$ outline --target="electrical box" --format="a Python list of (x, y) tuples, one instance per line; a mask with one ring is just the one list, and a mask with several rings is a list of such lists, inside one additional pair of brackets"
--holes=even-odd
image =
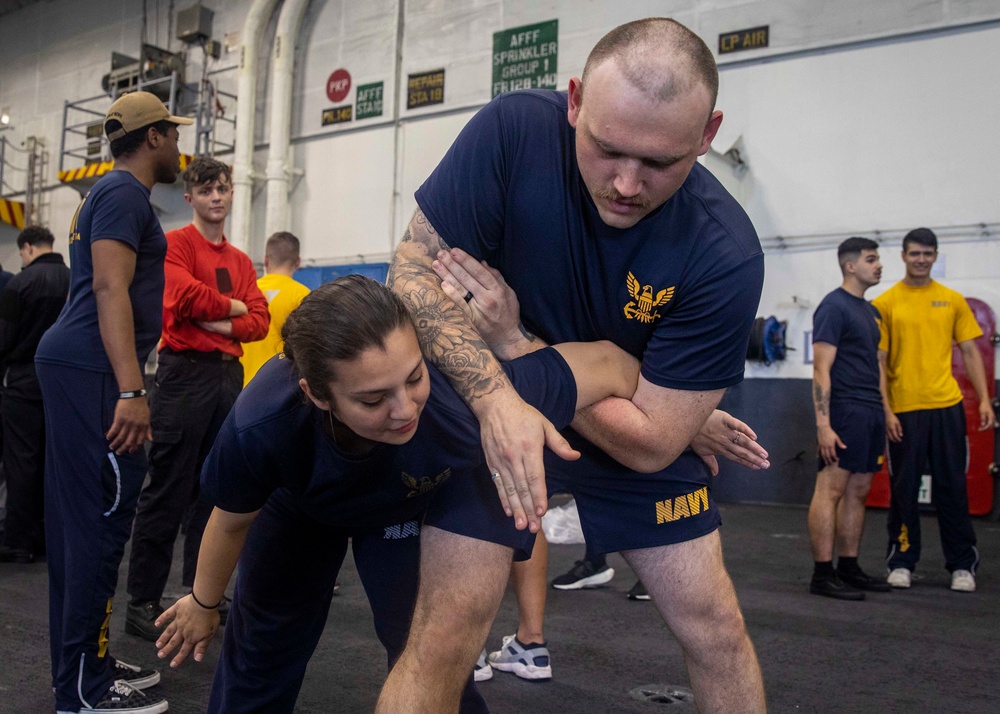
[(213, 11), (198, 3), (177, 13), (176, 18), (177, 32), (176, 37), (183, 42), (190, 44), (203, 42), (211, 38), (212, 29)]

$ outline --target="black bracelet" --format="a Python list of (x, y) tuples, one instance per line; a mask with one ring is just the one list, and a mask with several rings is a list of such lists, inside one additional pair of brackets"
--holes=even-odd
[(216, 605), (212, 606), (208, 606), (201, 602), (196, 596), (192, 587), (190, 594), (195, 603), (204, 609), (211, 610), (215, 610), (219, 608), (222, 603), (224, 599), (219, 601)]
[(119, 393), (118, 398), (120, 400), (136, 398), (141, 397), (145, 397), (147, 393), (143, 387), (142, 389), (129, 391), (124, 391)]

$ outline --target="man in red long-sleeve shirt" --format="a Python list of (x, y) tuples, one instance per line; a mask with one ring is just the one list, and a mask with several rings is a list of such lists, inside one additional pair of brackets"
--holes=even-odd
[(153, 443), (149, 458), (149, 482), (140, 495), (133, 531), (128, 582), (129, 601), (125, 631), (155, 642), (160, 632), (154, 623), (163, 610), (160, 603), (171, 566), (173, 547), (181, 523), (189, 511), (185, 536), (182, 582), (187, 587), (193, 583), (202, 534), (212, 507), (200, 499), (199, 475), (204, 460), (242, 387), (241, 342), (260, 340), (268, 333), (269, 317), (266, 300), (256, 284), (256, 273), (248, 256), (227, 242), (223, 225), (233, 202), (230, 168), (217, 160), (199, 157), (184, 172), (185, 198), (195, 212), (191, 225), (166, 233), (168, 247), (164, 270), (163, 322), (155, 389), (151, 405)]

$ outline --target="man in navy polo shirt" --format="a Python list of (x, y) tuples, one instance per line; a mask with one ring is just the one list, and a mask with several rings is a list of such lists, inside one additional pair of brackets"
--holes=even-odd
[(52, 407), (45, 410), (45, 529), (48, 554), (52, 672), (57, 712), (128, 711), (137, 714), (154, 714), (167, 710), (167, 701), (140, 691), (159, 682), (159, 673), (118, 662), (108, 654), (108, 632), (119, 568), (147, 467), (143, 443), (152, 437), (141, 366), (160, 337), (166, 239), (149, 199), (155, 183), (174, 183), (179, 169), (178, 124), (193, 124), (191, 119), (172, 116), (160, 100), (148, 92), (134, 92), (112, 103), (104, 123), (116, 169), (101, 178), (82, 201), (71, 223), (69, 241), (71, 276), (68, 303), (40, 342), (34, 359), (44, 402)]
[[(845, 600), (864, 600), (864, 590), (885, 592), (891, 589), (885, 579), (871, 577), (860, 568), (857, 561), (864, 521), (865, 502), (885, 447), (885, 423), (880, 390), (880, 368), (877, 356), (880, 314), (864, 297), (865, 290), (879, 283), (882, 272), (876, 242), (855, 236), (842, 242), (837, 251), (843, 277), (842, 285), (824, 298), (813, 315), (813, 398), (816, 416), (819, 455), (816, 485), (809, 511), (809, 530), (815, 564), (810, 593)], [(835, 548), (839, 559), (835, 570), (832, 562)]]
[[(426, 354), (444, 369), (480, 420), (485, 452), (491, 469), (499, 473), (498, 495), (519, 526), (535, 529), (545, 508), (546, 488), (575, 494), (588, 546), (596, 552), (621, 552), (646, 586), (684, 651), (694, 692), (702, 712), (761, 712), (765, 707), (761, 672), (722, 558), (718, 510), (708, 489), (710, 471), (689, 446), (729, 386), (742, 381), (747, 341), (763, 283), (763, 255), (753, 227), (739, 205), (695, 159), (707, 151), (723, 117), (714, 107), (719, 78), (711, 52), (697, 36), (671, 19), (649, 19), (617, 27), (594, 47), (581, 78), (571, 78), (568, 92), (524, 91), (500, 95), (469, 122), (439, 166), (416, 194), (418, 208), (397, 251), (389, 281), (417, 315)], [(453, 246), (497, 267), (519, 298), (523, 328), (500, 353), (503, 359), (534, 349), (543, 341), (610, 339), (643, 361), (639, 385), (632, 400), (610, 399), (582, 411), (565, 437), (583, 456), (573, 464), (543, 457), (541, 445), (559, 440), (551, 425), (517, 398), (459, 304), (490, 295), (455, 293), (449, 300), (433, 270), (435, 261), (454, 267)], [(446, 579), (424, 577), (407, 648), (383, 689), (379, 711), (436, 711), (456, 700), (465, 674), (477, 657), (489, 626), (471, 622), (460, 632), (462, 597)], [(447, 546), (447, 534), (424, 541), (424, 550)]]

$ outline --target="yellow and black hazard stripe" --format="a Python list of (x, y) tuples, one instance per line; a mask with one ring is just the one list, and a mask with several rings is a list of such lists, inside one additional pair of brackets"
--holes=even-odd
[(23, 203), (4, 199), (0, 199), (0, 222), (6, 223), (20, 230), (24, 228), (25, 207)]
[(59, 181), (65, 183), (69, 183), (88, 178), (96, 178), (102, 176), (113, 168), (113, 161), (107, 161), (87, 165), (82, 167), (60, 171), (58, 175)]
[[(114, 165), (114, 161), (106, 161), (91, 164), (81, 167), (60, 171), (58, 175), (59, 181), (63, 183), (71, 183), (87, 179), (95, 179), (100, 177), (112, 170)], [(186, 154), (180, 154), (179, 171), (185, 170), (194, 157)]]

